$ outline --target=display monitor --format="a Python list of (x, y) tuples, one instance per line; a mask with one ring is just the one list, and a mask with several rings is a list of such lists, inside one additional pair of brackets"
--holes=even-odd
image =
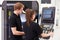
[(50, 8), (44, 7), (42, 10), (42, 17), (41, 22), (44, 23), (54, 23), (55, 13), (55, 7), (48, 7)]
[(52, 17), (52, 9), (44, 9), (43, 12), (43, 19), (51, 19)]

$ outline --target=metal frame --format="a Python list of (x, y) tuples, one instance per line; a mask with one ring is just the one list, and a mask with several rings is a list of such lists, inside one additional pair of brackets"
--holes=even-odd
[(4, 10), (4, 18), (3, 16), (4, 20), (4, 37), (3, 35), (4, 39), (5, 40), (7, 40), (7, 26), (6, 28), (7, 24), (6, 26), (7, 22), (7, 20), (6, 19), (8, 18), (6, 18), (7, 14), (6, 10), (7, 12), (7, 7), (6, 6), (7, 2), (5, 1), (3, 1), (2, 6), (2, 10)]

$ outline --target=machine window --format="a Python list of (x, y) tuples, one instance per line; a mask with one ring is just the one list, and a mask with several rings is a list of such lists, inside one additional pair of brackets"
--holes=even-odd
[(42, 5), (43, 4), (48, 3), (46, 4), (51, 4), (51, 0), (41, 0)]

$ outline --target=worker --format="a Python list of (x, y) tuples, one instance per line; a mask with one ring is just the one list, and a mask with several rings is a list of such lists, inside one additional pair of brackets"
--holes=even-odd
[(13, 37), (10, 38), (13, 40), (23, 40), (22, 36), (25, 34), (22, 30), (21, 22), (20, 15), (22, 13), (24, 6), (22, 3), (18, 2), (16, 4), (15, 2), (14, 9), (14, 10), (10, 18), (10, 25), (13, 36)]
[(43, 37), (47, 37), (53, 34), (51, 33), (53, 32), (51, 32), (47, 34), (43, 33), (43, 31), (41, 27), (36, 23), (34, 21), (36, 14), (36, 12), (34, 10), (30, 9), (26, 9), (25, 13), (26, 11), (26, 21), (23, 26), (23, 31), (25, 32), (25, 36), (24, 40), (39, 40), (40, 35), (41, 36)]

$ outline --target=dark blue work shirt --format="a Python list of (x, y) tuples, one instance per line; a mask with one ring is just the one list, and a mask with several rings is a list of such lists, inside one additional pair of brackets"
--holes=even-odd
[(27, 27), (26, 22), (23, 26), (23, 29), (25, 33), (25, 40), (39, 40), (39, 36), (42, 32), (42, 30), (38, 24), (37, 23), (31, 22), (29, 27), (28, 25)]

